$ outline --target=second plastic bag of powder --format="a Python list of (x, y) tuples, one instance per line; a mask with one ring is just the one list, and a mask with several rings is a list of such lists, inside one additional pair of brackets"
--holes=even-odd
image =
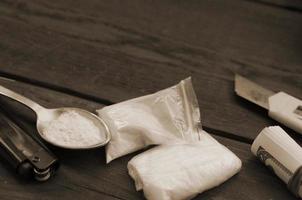
[(106, 123), (109, 127), (111, 134), (111, 139), (106, 148), (106, 155), (107, 163), (114, 159), (141, 149), (153, 144), (165, 144), (180, 143), (184, 141), (183, 139), (195, 141), (198, 136), (198, 129), (200, 126), (200, 118), (198, 102), (190, 78), (188, 78), (174, 86), (150, 95), (144, 96), (109, 106), (97, 111), (99, 115)]
[(176, 200), (191, 199), (199, 193), (219, 185), (231, 177), (239, 171), (241, 167), (241, 160), (225, 147), (219, 143), (207, 133), (202, 131), (200, 141), (174, 145), (164, 145), (156, 147), (138, 155), (131, 159), (128, 164), (129, 175), (134, 179), (137, 190), (143, 190), (145, 197), (150, 200)]

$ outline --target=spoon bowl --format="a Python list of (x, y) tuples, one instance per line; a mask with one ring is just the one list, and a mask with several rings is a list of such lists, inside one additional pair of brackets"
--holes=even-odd
[[(2, 86), (0, 86), (0, 94), (4, 95), (25, 105), (31, 109), (36, 113), (37, 119), (36, 125), (38, 132), (42, 139), (55, 146), (67, 149), (88, 149), (95, 148), (106, 145), (110, 139), (110, 132), (108, 127), (104, 121), (96, 115), (88, 111), (81, 109), (77, 108), (67, 107), (52, 109), (48, 109), (25, 97)], [(63, 145), (54, 141), (49, 140), (45, 134), (44, 134), (46, 129), (54, 120), (58, 119), (60, 115), (66, 112), (71, 112), (73, 111), (79, 114), (83, 117), (87, 119), (91, 122), (98, 128), (100, 133), (105, 135), (105, 139), (96, 143), (92, 145), (88, 145), (84, 146), (83, 145), (77, 146)]]

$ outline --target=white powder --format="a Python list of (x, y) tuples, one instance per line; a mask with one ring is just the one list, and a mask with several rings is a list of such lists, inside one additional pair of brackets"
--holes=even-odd
[(59, 117), (51, 122), (43, 131), (43, 135), (50, 141), (54, 143), (62, 146), (71, 147), (82, 147), (91, 146), (99, 143), (105, 140), (105, 136), (101, 132), (99, 128), (89, 119), (83, 116), (75, 111), (67, 111), (62, 113)]
[(111, 139), (106, 147), (106, 155), (107, 163), (114, 159), (144, 148), (149, 145), (184, 143), (183, 140), (194, 141), (198, 140), (198, 131), (201, 126), (200, 121), (200, 116), (198, 102), (190, 78), (187, 78), (176, 85), (153, 94), (148, 95), (129, 100), (103, 108), (97, 111), (99, 115), (106, 123), (110, 129)]
[(134, 179), (137, 191), (142, 189), (147, 200), (176, 200), (191, 199), (199, 193), (219, 185), (228, 179), (239, 171), (242, 164), (239, 158), (204, 131), (200, 131), (201, 141), (189, 142), (184, 144), (168, 145), (163, 145), (155, 147), (136, 156), (129, 161), (128, 168), (130, 176)]

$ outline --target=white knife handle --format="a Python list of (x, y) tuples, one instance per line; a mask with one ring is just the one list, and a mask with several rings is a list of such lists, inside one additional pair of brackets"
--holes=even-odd
[(279, 122), (285, 125), (301, 134), (302, 134), (302, 101), (294, 97), (283, 92), (279, 92), (269, 98), (269, 116)]

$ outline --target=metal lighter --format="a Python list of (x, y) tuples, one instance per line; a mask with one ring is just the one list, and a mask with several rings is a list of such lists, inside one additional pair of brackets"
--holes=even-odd
[(33, 178), (39, 181), (46, 181), (55, 173), (59, 166), (59, 162), (55, 155), (48, 150), (44, 144), (43, 144), (35, 138), (31, 136), (21, 129), (4, 110), (0, 109), (0, 155), (8, 161), (14, 168), (17, 174), (22, 177), (28, 179)]

